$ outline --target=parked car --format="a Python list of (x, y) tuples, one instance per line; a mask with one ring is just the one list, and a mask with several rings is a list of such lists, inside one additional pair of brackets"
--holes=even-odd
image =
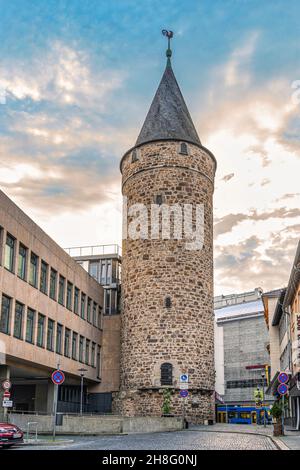
[(8, 423), (4, 423), (0, 422), (0, 444), (3, 448), (7, 448), (12, 446), (16, 444), (23, 443), (23, 434), (22, 430), (17, 427), (16, 425)]

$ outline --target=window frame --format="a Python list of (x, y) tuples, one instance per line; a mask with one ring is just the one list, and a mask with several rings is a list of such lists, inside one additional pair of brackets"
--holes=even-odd
[[(48, 291), (48, 280), (49, 266), (42, 258), (41, 260), (40, 279), (40, 291), (46, 295), (47, 295)], [(46, 269), (44, 270), (43, 271), (43, 266)]]
[[(15, 261), (16, 242), (16, 238), (12, 236), (8, 231), (6, 234), (5, 242), (4, 259), (4, 268), (10, 272), (13, 273), (15, 272), (15, 265), (14, 267)], [(9, 238), (13, 244), (9, 245), (8, 243)], [(9, 258), (9, 262), (7, 265), (7, 258)], [(6, 250), (9, 250), (9, 254), (8, 256), (8, 251)]]
[[(13, 336), (14, 338), (22, 340), (23, 338), (23, 330), (24, 310), (24, 304), (16, 300), (15, 305), (14, 325), (13, 330)], [(16, 327), (19, 323), (19, 328), (17, 332)], [(17, 308), (21, 308), (18, 312)], [(18, 319), (18, 324), (17, 322)]]
[[(25, 341), (30, 344), (34, 344), (35, 329), (35, 325), (36, 311), (33, 309), (29, 307), (27, 307), (26, 326), (25, 337)], [(28, 339), (28, 326), (29, 314), (32, 314), (32, 320), (31, 335), (31, 339)]]
[[(24, 280), (22, 281), (26, 281), (27, 268), (28, 248), (24, 245), (21, 243), (19, 243), (18, 255), (18, 259), (17, 274), (18, 278)], [(24, 272), (20, 273), (20, 260), (22, 260), (22, 271)], [(23, 249), (25, 254), (24, 256), (20, 255), (22, 254), (20, 253), (21, 249)]]

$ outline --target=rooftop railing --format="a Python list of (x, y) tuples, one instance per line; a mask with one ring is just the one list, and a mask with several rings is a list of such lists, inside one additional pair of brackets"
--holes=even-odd
[(109, 244), (107, 245), (99, 245), (87, 246), (83, 246), (64, 248), (67, 253), (72, 257), (94, 256), (100, 255), (98, 256), (109, 255), (116, 255), (121, 256), (121, 251), (122, 251), (120, 246), (116, 244)]

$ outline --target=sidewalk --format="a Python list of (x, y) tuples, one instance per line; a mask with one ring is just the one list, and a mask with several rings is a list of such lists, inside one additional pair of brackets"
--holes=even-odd
[(273, 426), (268, 424), (265, 428), (263, 425), (249, 425), (229, 424), (217, 423), (214, 425), (190, 425), (189, 430), (197, 430), (207, 432), (224, 432), (248, 434), (255, 434), (268, 436), (281, 450), (300, 450), (300, 431), (292, 431), (290, 427), (286, 427), (284, 436), (276, 437), (273, 436)]

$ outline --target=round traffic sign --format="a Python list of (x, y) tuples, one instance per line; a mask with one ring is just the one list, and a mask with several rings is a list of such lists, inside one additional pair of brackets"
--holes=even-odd
[(51, 378), (52, 378), (52, 382), (57, 385), (61, 385), (65, 380), (65, 376), (63, 372), (61, 370), (57, 370), (53, 372)]
[(2, 384), (2, 388), (5, 390), (9, 390), (11, 387), (11, 382), (7, 379), (3, 381)]
[(6, 398), (10, 398), (11, 395), (9, 391), (7, 390), (3, 393), (3, 397)]
[(284, 372), (281, 372), (278, 377), (278, 379), (279, 383), (284, 384), (288, 382), (289, 378), (288, 374)]
[(285, 395), (287, 393), (288, 389), (287, 385), (284, 383), (283, 383), (279, 385), (277, 389), (278, 393), (281, 395)]
[(181, 397), (183, 398), (187, 397), (189, 393), (188, 390), (180, 390), (180, 392), (179, 392)]
[(183, 382), (187, 382), (188, 380), (188, 375), (186, 374), (181, 374), (180, 377), (180, 381)]

